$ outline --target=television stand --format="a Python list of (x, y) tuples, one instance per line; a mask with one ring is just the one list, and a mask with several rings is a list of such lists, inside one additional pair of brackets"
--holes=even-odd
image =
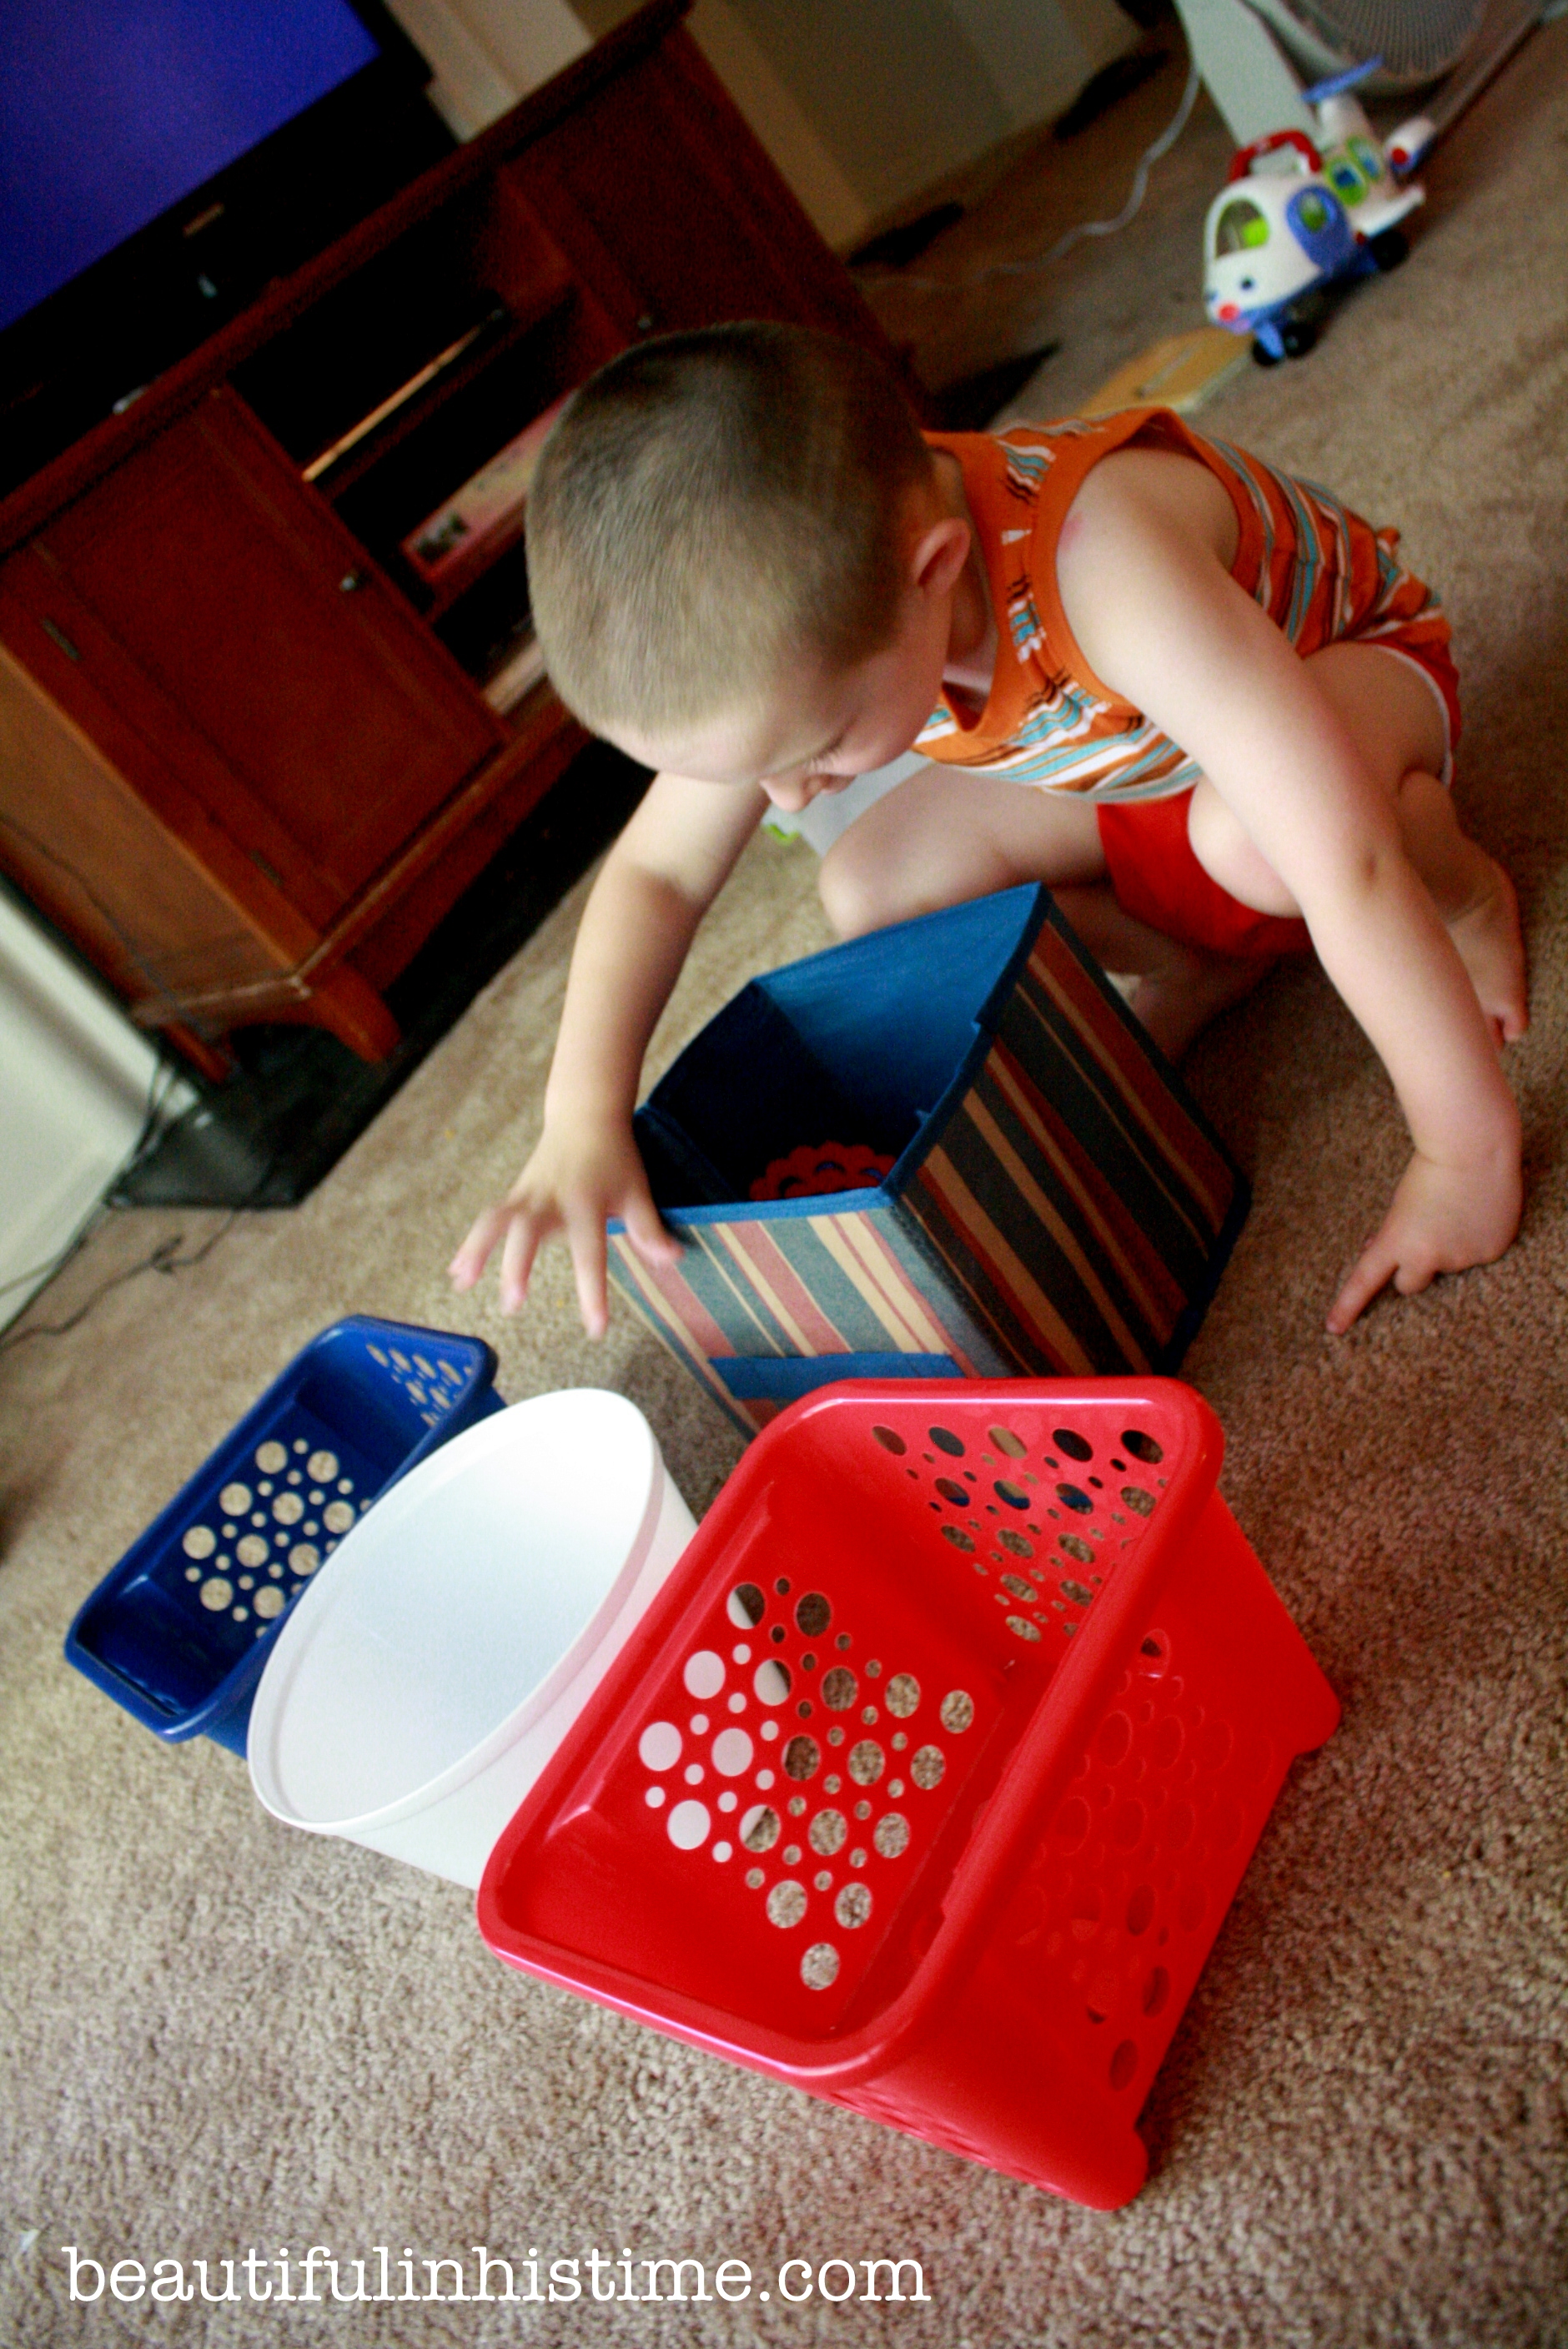
[(469, 144), (445, 158), (0, 502), (0, 868), (103, 975), (131, 1012), (212, 1079), (228, 1072), (227, 1032), (246, 1023), (309, 1022), (375, 1062), (399, 1043), (387, 991), (456, 901), (586, 744), (543, 678), (530, 681), (528, 598), (521, 505), (490, 518), (444, 571), (420, 539), (537, 417), (616, 351), (650, 333), (756, 316), (801, 320), (890, 349), (841, 265), (820, 241), (683, 27), (690, 0), (655, 0)]

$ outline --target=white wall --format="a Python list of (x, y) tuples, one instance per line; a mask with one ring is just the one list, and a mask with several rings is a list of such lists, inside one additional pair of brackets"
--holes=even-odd
[[(22, 1278), (49, 1265), (106, 1189), (138, 1140), (158, 1071), (157, 1053), (102, 990), (86, 978), (7, 893), (0, 892), (0, 1324), (15, 1317), (42, 1281)], [(180, 1081), (167, 1100), (168, 1113), (177, 1113), (194, 1099), (190, 1087)]]
[(459, 137), (469, 138), (590, 47), (590, 35), (566, 0), (386, 0), (389, 9), (433, 67), (432, 99)]
[[(1065, 110), (1095, 70), (1137, 41), (1137, 27), (1112, 0), (696, 0), (688, 27), (749, 126), (827, 242), (843, 251), (860, 241), (871, 226), (1011, 137)], [(469, 135), (633, 12), (634, 0), (388, 0), (388, 4), (438, 70), (432, 95), (459, 136)]]

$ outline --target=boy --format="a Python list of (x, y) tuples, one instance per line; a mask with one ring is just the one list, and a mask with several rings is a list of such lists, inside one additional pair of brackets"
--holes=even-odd
[(1281, 952), (1309, 942), (1386, 1065), (1415, 1146), (1390, 1207), (1327, 1315), (1342, 1332), (1389, 1278), (1405, 1293), (1504, 1252), (1521, 1214), (1520, 1123), (1497, 1054), (1526, 1024), (1523, 954), (1510, 881), (1460, 830), (1445, 784), (1458, 710), (1446, 620), (1380, 536), (1326, 496), (1195, 436), (1165, 410), (972, 437), (921, 436), (896, 384), (866, 352), (801, 329), (754, 324), (671, 336), (623, 354), (580, 392), (546, 446), (531, 500), (528, 541), (535, 619), (553, 682), (583, 722), (657, 772), (591, 892), (574, 950), (540, 1142), (509, 1195), (480, 1216), (451, 1265), (455, 1285), (470, 1288), (499, 1244), (502, 1305), (521, 1305), (540, 1241), (563, 1229), (589, 1332), (605, 1329), (605, 1218), (617, 1216), (650, 1265), (679, 1253), (654, 1207), (631, 1129), (644, 1050), (698, 926), (769, 802), (789, 811), (914, 747), (953, 768), (906, 780), (852, 823), (822, 863), (821, 896), (846, 936), (1024, 881), (1045, 881), (1101, 963), (1136, 977), (1135, 1010), (1172, 1057)]

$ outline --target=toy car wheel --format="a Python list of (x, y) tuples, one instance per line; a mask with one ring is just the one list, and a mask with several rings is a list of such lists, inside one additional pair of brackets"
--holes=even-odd
[(1386, 274), (1399, 266), (1408, 257), (1409, 249), (1408, 240), (1400, 229), (1392, 226), (1373, 236), (1369, 241), (1369, 252), (1378, 270)]
[(1318, 331), (1316, 326), (1305, 320), (1292, 320), (1281, 329), (1285, 354), (1290, 358), (1298, 358), (1306, 355), (1315, 346), (1318, 338)]
[(1251, 346), (1251, 356), (1255, 364), (1263, 367), (1273, 367), (1280, 363), (1280, 355), (1268, 348), (1260, 339), (1254, 338)]

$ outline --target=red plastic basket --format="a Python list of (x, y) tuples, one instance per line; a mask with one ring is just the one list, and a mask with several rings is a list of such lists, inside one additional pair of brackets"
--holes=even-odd
[(692, 2043), (1082, 2203), (1114, 2209), (1138, 2192), (1147, 2158), (1133, 2124), (1292, 1759), (1331, 1733), (1339, 1706), (1214, 1486), (1223, 1440), (1216, 1418), (1189, 1388), (1159, 1381), (846, 1383), (806, 1398), (766, 1428), (739, 1464), (632, 1642), (492, 1852), (479, 1897), (480, 1930), (499, 1957)]

